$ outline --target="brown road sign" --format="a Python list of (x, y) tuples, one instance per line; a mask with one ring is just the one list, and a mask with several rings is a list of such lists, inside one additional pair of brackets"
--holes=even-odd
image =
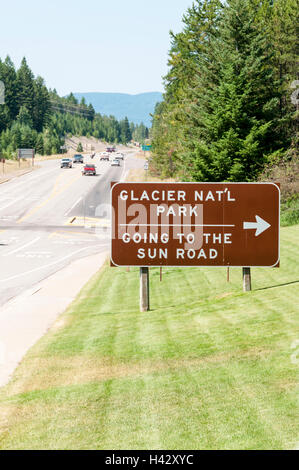
[(262, 266), (275, 267), (279, 262), (279, 232), (280, 190), (279, 185), (272, 183), (117, 183), (112, 186), (111, 193), (112, 211), (111, 262), (118, 266)]

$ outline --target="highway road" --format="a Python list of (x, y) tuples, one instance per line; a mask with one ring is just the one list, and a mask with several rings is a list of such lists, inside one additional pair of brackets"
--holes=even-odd
[[(110, 181), (120, 181), (130, 168), (143, 168), (144, 161), (133, 157), (136, 151), (128, 149), (124, 151), (126, 156), (120, 167), (111, 167), (109, 162), (100, 162), (98, 156), (91, 161), (97, 166), (97, 176), (81, 176), (82, 164), (75, 164), (72, 169), (61, 169), (59, 160), (51, 160), (40, 163), (40, 169), (0, 185), (0, 306), (1, 306), (73, 261), (80, 258), (105, 251), (109, 248), (109, 236), (107, 236), (107, 216), (101, 209), (103, 204), (109, 204)], [(87, 156), (84, 161), (90, 161)]]

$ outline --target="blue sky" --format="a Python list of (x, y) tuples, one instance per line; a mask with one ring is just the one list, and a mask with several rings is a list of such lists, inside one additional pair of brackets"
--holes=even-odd
[(11, 0), (0, 3), (0, 56), (2, 60), (8, 53), (18, 67), (23, 56), (27, 58), (28, 62), (34, 73), (42, 76), (49, 87), (57, 89), (58, 93), (63, 95), (71, 92), (86, 92), (90, 91), (136, 93), (151, 91), (163, 91), (162, 76), (167, 72), (167, 54), (170, 44), (169, 30), (180, 31), (182, 27), (181, 19), (185, 11), (192, 4), (192, 0), (56, 0), (47, 1), (26, 0)]

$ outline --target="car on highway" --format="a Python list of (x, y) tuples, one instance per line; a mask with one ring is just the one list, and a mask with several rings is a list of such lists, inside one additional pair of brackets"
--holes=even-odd
[(102, 152), (100, 155), (100, 160), (103, 161), (109, 161), (109, 153), (107, 152)]
[(61, 168), (72, 168), (72, 160), (69, 158), (63, 158), (61, 161)]
[(114, 158), (111, 162), (111, 166), (120, 166), (120, 160), (115, 158), (115, 160)]
[(124, 159), (124, 154), (123, 154), (119, 152), (117, 153), (116, 153), (114, 158), (117, 159), (125, 160)]
[(86, 163), (82, 171), (82, 175), (96, 175), (96, 168), (94, 164)]
[(83, 163), (84, 161), (83, 156), (80, 154), (75, 154), (73, 158), (73, 163)]

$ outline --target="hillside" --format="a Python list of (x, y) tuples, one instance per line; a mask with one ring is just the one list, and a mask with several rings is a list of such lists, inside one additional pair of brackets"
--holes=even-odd
[(72, 93), (65, 97), (60, 97), (55, 90), (48, 89), (40, 76), (35, 77), (25, 58), (23, 58), (20, 67), (17, 69), (8, 55), (3, 62), (0, 58), (0, 80), (5, 86), (5, 93), (6, 99), (4, 104), (0, 105), (0, 155), (7, 160), (16, 158), (17, 148), (35, 148), (36, 153), (40, 155), (55, 155), (61, 152), (61, 148), (65, 143), (65, 135), (82, 136), (92, 136), (96, 139), (104, 141), (124, 144), (134, 139), (139, 141), (147, 137), (147, 132), (142, 125), (140, 130), (126, 121), (119, 122), (112, 116), (96, 114), (92, 106), (78, 102)]
[(96, 112), (107, 115), (113, 115), (119, 120), (128, 117), (129, 121), (139, 125), (142, 121), (147, 127), (151, 126), (151, 120), (150, 113), (153, 113), (156, 103), (162, 100), (162, 93), (158, 92), (151, 92), (134, 95), (119, 93), (105, 93), (92, 92), (88, 93), (74, 93), (74, 96), (80, 101), (83, 96), (88, 104), (92, 104)]

